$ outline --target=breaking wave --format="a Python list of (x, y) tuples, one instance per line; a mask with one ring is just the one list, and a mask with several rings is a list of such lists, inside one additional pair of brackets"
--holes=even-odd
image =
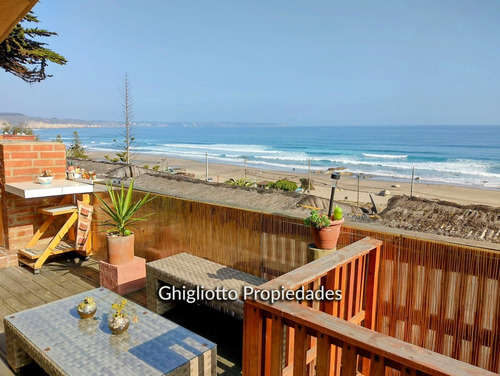
[(361, 154), (365, 157), (373, 158), (392, 159), (407, 159), (408, 157), (408, 155), (400, 155), (382, 154), (375, 154), (367, 153), (363, 153)]

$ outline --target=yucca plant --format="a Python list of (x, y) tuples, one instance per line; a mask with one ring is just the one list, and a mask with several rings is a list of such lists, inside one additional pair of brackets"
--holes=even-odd
[(103, 205), (102, 210), (111, 218), (101, 222), (102, 225), (113, 227), (106, 232), (117, 232), (121, 236), (127, 236), (131, 234), (130, 230), (127, 228), (139, 221), (144, 221), (146, 217), (153, 214), (153, 212), (138, 218), (133, 218), (134, 214), (144, 205), (154, 199), (154, 197), (150, 197), (149, 191), (142, 199), (135, 203), (132, 202), (134, 180), (132, 180), (126, 193), (122, 182), (120, 190), (116, 191), (111, 183), (105, 183), (112, 203), (112, 207), (107, 204), (104, 200), (97, 195), (95, 195), (97, 198)]

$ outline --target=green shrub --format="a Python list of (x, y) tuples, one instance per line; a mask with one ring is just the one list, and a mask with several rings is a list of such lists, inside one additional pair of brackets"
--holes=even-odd
[(284, 179), (273, 182), (269, 182), (267, 186), (271, 189), (273, 189), (285, 191), (289, 191), (293, 192), (293, 191), (297, 190), (298, 186), (295, 182), (292, 182), (285, 179)]

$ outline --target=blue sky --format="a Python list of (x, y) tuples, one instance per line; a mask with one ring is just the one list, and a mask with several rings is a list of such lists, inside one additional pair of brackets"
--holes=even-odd
[(48, 38), (49, 46), (66, 57), (69, 63), (62, 67), (51, 65), (48, 69), (54, 76), (41, 83), (30, 85), (0, 70), (0, 112), (19, 112), (33, 116), (86, 119), (121, 120), (120, 86), (125, 72), (130, 75), (136, 120), (165, 121), (227, 121), (288, 123), (296, 125), (449, 124), (500, 124), (500, 2), (496, 0), (374, 1), (260, 1), (120, 0), (43, 0), (33, 9), (42, 22), (40, 26), (59, 33), (58, 37)]

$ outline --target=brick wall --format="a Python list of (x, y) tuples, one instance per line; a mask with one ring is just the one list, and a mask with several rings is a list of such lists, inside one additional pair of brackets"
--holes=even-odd
[(4, 134), (0, 134), (0, 140), (16, 140), (29, 141), (33, 141), (37, 138), (36, 137), (35, 135), (20, 135)]
[(4, 248), (0, 248), (0, 269), (10, 267), (17, 266), (18, 264), (18, 260), (17, 251), (11, 251)]
[(45, 170), (49, 169), (56, 180), (65, 178), (66, 164), (66, 159), (65, 144), (54, 142), (48, 142), (0, 140), (0, 179), (5, 183), (28, 182), (33, 181), (33, 175), (40, 175)]
[[(1, 208), (0, 215), (0, 247), (4, 247), (8, 250), (16, 250), (25, 246), (42, 223), (45, 218), (37, 212), (41, 208), (59, 204), (63, 198), (61, 196), (41, 198), (27, 199), (14, 195), (5, 191), (5, 183), (32, 182), (34, 175), (40, 175), (45, 170), (50, 170), (55, 180), (65, 179), (66, 163), (65, 145), (57, 142), (40, 142), (21, 139), (0, 139), (0, 193), (1, 197), (0, 204)], [(50, 227), (56, 229), (60, 227), (57, 222)], [(49, 231), (46, 235), (53, 235), (55, 231)]]

